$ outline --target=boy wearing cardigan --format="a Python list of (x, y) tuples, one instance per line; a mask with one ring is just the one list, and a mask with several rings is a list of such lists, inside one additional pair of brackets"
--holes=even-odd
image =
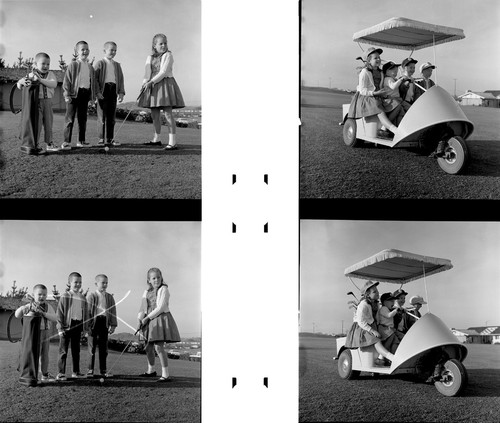
[(124, 85), (124, 78), (120, 63), (113, 60), (116, 54), (117, 46), (115, 42), (109, 41), (104, 44), (104, 58), (96, 62), (94, 65), (96, 84), (97, 110), (98, 118), (98, 135), (99, 139), (98, 144), (115, 145), (120, 145), (120, 142), (114, 140), (114, 135), (115, 117), (117, 101), (121, 103), (125, 94)]
[(88, 315), (86, 326), (88, 330), (88, 343), (89, 363), (87, 377), (94, 377), (95, 354), (98, 346), (99, 350), (99, 359), (100, 373), (102, 377), (111, 377), (112, 375), (107, 372), (106, 360), (108, 352), (108, 334), (114, 333), (117, 323), (115, 302), (113, 296), (106, 292), (108, 281), (107, 275), (100, 274), (95, 277), (96, 291), (92, 292), (87, 295)]

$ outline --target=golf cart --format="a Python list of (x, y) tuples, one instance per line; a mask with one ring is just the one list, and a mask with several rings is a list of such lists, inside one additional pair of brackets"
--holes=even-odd
[[(389, 366), (376, 366), (374, 362), (378, 355), (373, 345), (366, 347), (350, 349), (345, 346), (346, 337), (337, 338), (337, 356), (333, 358), (338, 361), (338, 374), (343, 379), (356, 379), (362, 371), (378, 375), (409, 374), (433, 383), (438, 391), (445, 396), (457, 396), (467, 384), (467, 372), (462, 363), (467, 355), (467, 349), (438, 317), (428, 312), (418, 319), (406, 333), (394, 354), (394, 359)], [(429, 276), (453, 268), (450, 260), (424, 256), (388, 248), (346, 269), (344, 273), (350, 280), (351, 277), (380, 282), (402, 285), (409, 282)]]
[[(360, 118), (348, 118), (349, 104), (343, 104), (343, 119), (340, 123), (343, 127), (343, 137), (345, 144), (351, 147), (360, 147), (363, 141), (385, 146), (402, 148), (415, 147), (429, 152), (435, 150), (440, 140), (447, 142), (444, 156), (437, 159), (439, 165), (447, 174), (458, 174), (464, 171), (471, 156), (465, 141), (472, 133), (474, 127), (462, 111), (453, 97), (444, 89), (436, 85), (425, 91), (413, 104), (402, 119), (392, 140), (379, 137), (378, 130), (382, 127), (377, 115)], [(427, 47), (465, 38), (463, 30), (455, 28), (429, 24), (404, 18), (392, 18), (379, 24), (353, 34), (353, 41), (379, 47), (407, 50), (413, 51)]]

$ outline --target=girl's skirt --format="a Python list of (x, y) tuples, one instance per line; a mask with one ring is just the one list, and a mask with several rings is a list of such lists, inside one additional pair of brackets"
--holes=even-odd
[(149, 342), (164, 342), (168, 343), (179, 342), (181, 341), (180, 335), (175, 321), (171, 313), (167, 312), (168, 313), (163, 313), (156, 318), (150, 321), (148, 328), (147, 334), (145, 334), (146, 338)]
[(358, 92), (356, 92), (352, 99), (347, 117), (357, 119), (362, 117), (366, 117), (376, 115), (384, 111), (381, 100), (375, 97), (362, 95)]
[[(353, 348), (364, 347), (376, 344), (381, 340), (360, 327), (355, 321), (347, 333), (345, 345), (348, 348)], [(377, 330), (376, 322), (373, 322), (370, 326), (375, 330)]]
[(142, 92), (138, 100), (138, 106), (147, 108), (158, 107), (172, 107), (173, 109), (186, 107), (185, 106), (182, 94), (178, 85), (173, 77), (166, 77), (143, 92)]

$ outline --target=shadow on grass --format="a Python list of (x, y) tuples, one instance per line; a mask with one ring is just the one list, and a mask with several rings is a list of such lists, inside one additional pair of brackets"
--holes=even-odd
[(166, 155), (170, 156), (191, 155), (201, 155), (201, 146), (195, 145), (189, 145), (179, 146), (178, 149), (166, 151), (163, 147), (156, 147), (142, 146), (134, 144), (127, 145), (123, 144), (118, 147), (110, 147), (109, 151), (106, 152), (103, 147), (96, 147), (73, 148), (70, 150), (61, 150), (58, 152), (45, 154), (44, 157), (62, 155), (111, 155), (115, 156), (136, 155)]
[(497, 177), (500, 176), (500, 146), (497, 140), (482, 140), (478, 141), (466, 141), (469, 148), (471, 157), (470, 164), (466, 171), (466, 175), (483, 176)]
[(99, 377), (77, 379), (69, 378), (65, 381), (58, 381), (39, 384), (38, 387), (46, 388), (66, 386), (73, 386), (106, 387), (140, 387), (153, 389), (162, 388), (201, 388), (201, 383), (200, 378), (176, 376), (174, 376), (171, 382), (158, 382), (159, 377), (147, 378), (138, 376), (122, 375), (115, 375), (113, 378), (105, 379), (103, 383), (101, 383)]

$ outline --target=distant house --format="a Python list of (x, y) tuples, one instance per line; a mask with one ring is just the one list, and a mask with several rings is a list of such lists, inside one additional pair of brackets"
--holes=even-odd
[(469, 89), (466, 93), (459, 96), (459, 100), (462, 106), (471, 106), (494, 107), (500, 107), (500, 98), (498, 98), (491, 92), (474, 92)]
[(482, 326), (480, 327), (472, 327), (465, 330), (458, 330), (466, 334), (466, 343), (492, 344), (500, 344), (500, 326)]
[[(7, 111), (5, 110), (10, 110), (10, 94), (12, 86), (20, 79), (26, 76), (27, 71), (24, 69), (2, 68), (0, 71), (0, 110)], [(67, 110), (66, 109), (64, 98), (62, 92), (62, 84), (64, 76), (64, 72), (61, 70), (52, 70), (56, 77), (58, 84), (55, 90), (54, 96), (52, 100), (53, 110), (58, 112)], [(20, 99), (20, 92), (18, 97)]]

